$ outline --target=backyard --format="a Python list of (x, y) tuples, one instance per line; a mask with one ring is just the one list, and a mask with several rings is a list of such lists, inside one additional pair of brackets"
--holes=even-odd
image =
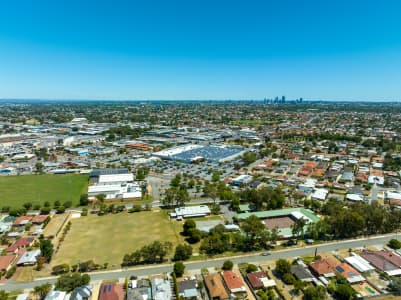
[(175, 221), (170, 221), (166, 213), (159, 211), (147, 211), (138, 213), (130, 213), (111, 214), (102, 216), (92, 215), (71, 220), (72, 224), (71, 228), (61, 245), (59, 250), (55, 255), (52, 261), (52, 266), (64, 263), (71, 264), (76, 264), (78, 260), (83, 261), (92, 260), (96, 263), (102, 264), (107, 262), (111, 268), (120, 266), (124, 254), (130, 253), (156, 240), (172, 242), (174, 246), (178, 243), (183, 241), (183, 237), (179, 234), (182, 229), (182, 224)]
[(22, 208), (23, 204), (30, 201), (33, 205), (38, 204), (42, 206), (47, 200), (52, 204), (57, 200), (62, 203), (66, 201), (72, 201), (74, 206), (79, 204), (80, 195), (87, 192), (87, 175), (74, 175), (76, 174), (58, 175), (45, 174), (41, 175), (2, 176), (0, 176), (0, 189), (1, 193), (0, 202), (0, 208), (7, 206), (11, 208)]

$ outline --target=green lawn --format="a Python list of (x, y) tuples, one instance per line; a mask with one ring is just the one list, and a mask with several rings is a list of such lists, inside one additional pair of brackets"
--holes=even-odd
[(45, 174), (41, 175), (2, 176), (0, 176), (0, 207), (9, 206), (12, 208), (21, 208), (24, 203), (29, 202), (42, 205), (45, 201), (49, 201), (52, 205), (57, 199), (62, 202), (70, 200), (73, 201), (73, 205), (79, 204), (80, 195), (87, 192), (87, 175), (74, 175), (76, 174), (58, 175)]
[(122, 261), (124, 254), (131, 253), (145, 245), (157, 240), (164, 241), (170, 241), (175, 245), (183, 241), (183, 237), (179, 234), (182, 229), (182, 223), (172, 220), (170, 221), (165, 212), (157, 211), (149, 211), (137, 213), (127, 213), (111, 214), (102, 216), (92, 215), (76, 219), (72, 219), (72, 226), (65, 239), (61, 244), (60, 249), (55, 255), (51, 265), (57, 265), (63, 263), (72, 264), (76, 264), (78, 260), (82, 261), (93, 260), (97, 263), (103, 263), (108, 262), (110, 268), (114, 264), (119, 267)]

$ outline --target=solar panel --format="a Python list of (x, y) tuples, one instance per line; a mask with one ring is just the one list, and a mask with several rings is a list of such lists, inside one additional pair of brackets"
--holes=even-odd
[(344, 271), (344, 270), (341, 266), (337, 266), (336, 269), (338, 271), (341, 273), (345, 272)]

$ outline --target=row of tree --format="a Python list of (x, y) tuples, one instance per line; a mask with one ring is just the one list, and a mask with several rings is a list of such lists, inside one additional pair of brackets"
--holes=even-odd
[(147, 264), (160, 263), (164, 262), (167, 256), (172, 249), (172, 242), (164, 242), (156, 241), (152, 243), (144, 246), (140, 249), (130, 254), (127, 254), (123, 256), (122, 266), (129, 266), (141, 264)]

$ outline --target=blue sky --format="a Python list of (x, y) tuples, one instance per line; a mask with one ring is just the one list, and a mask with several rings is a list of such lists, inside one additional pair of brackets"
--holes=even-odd
[(290, 98), (337, 100), (401, 100), (401, 0), (374, 1), (369, 0), (303, 1), (278, 0), (274, 1), (196, 0), (174, 1), (104, 1), (78, 0), (0, 1), (0, 98), (97, 99), (255, 99), (285, 95)]

